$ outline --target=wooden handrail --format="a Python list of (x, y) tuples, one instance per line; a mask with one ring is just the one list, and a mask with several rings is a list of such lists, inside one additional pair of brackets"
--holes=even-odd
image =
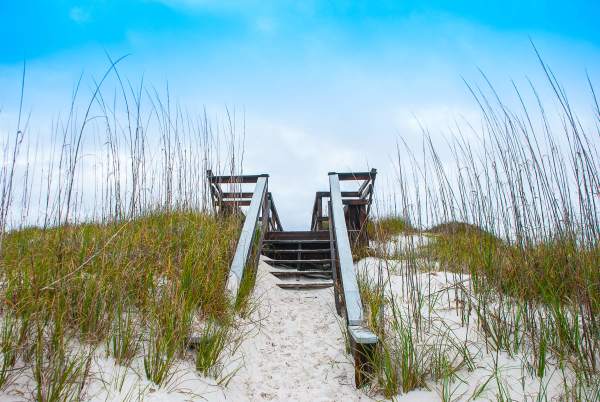
[[(367, 380), (365, 374), (373, 370), (372, 363), (374, 348), (379, 339), (365, 324), (362, 302), (355, 271), (344, 211), (344, 205), (340, 188), (340, 179), (337, 173), (329, 173), (330, 193), (330, 223), (333, 227), (337, 257), (337, 265), (333, 267), (335, 284), (334, 285), (336, 308), (343, 307), (353, 355), (355, 362), (355, 382), (357, 387), (361, 387)], [(341, 295), (338, 292), (337, 288), (341, 288)]]
[(267, 187), (268, 175), (257, 176), (256, 184), (249, 208), (246, 215), (232, 262), (227, 283), (227, 288), (235, 298), (236, 297), (243, 277), (244, 269), (246, 267), (252, 245), (253, 238), (257, 228), (259, 217), (267, 195)]
[(329, 174), (331, 202), (332, 208), (331, 215), (337, 246), (337, 250), (340, 268), (340, 278), (343, 289), (343, 293), (346, 310), (346, 317), (349, 325), (363, 325), (363, 308), (354, 268), (351, 250), (344, 213), (343, 205), (338, 175), (334, 173)]

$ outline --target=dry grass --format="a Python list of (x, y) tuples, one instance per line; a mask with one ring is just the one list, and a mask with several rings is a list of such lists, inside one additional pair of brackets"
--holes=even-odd
[[(570, 106), (564, 91), (548, 67), (540, 60), (551, 90), (555, 95), (557, 117), (547, 113), (535, 88), (531, 87), (532, 106), (526, 106), (525, 96), (515, 86), (515, 93), (520, 109), (512, 110), (503, 102), (484, 76), (488, 91), (468, 86), (481, 110), (483, 126), (479, 133), (471, 125), (459, 126), (448, 141), (449, 157), (440, 157), (440, 147), (425, 134), (422, 160), (417, 160), (409, 147), (397, 151), (401, 206), (390, 206), (390, 210), (405, 212), (400, 222), (411, 221), (427, 238), (426, 244), (419, 244), (409, 236), (401, 261), (402, 288), (397, 298), (388, 297), (381, 288), (384, 284), (363, 278), (361, 290), (372, 312), (387, 311), (385, 323), (380, 313), (374, 326), (383, 341), (376, 363), (378, 383), (388, 395), (437, 383), (443, 390), (442, 397), (450, 399), (449, 384), (455, 381), (457, 369), (470, 367), (473, 356), (467, 346), (468, 334), (483, 336), (485, 353), (504, 353), (522, 360), (522, 372), (540, 381), (537, 399), (550, 399), (544, 384), (551, 369), (559, 373), (562, 383), (561, 398), (573, 400), (600, 399), (600, 323), (599, 319), (600, 285), (600, 207), (598, 196), (600, 182), (597, 126), (585, 129)], [(511, 394), (496, 370), (473, 396), (480, 396), (492, 385), (496, 399), (507, 400)], [(455, 310), (461, 324), (460, 328), (447, 328), (433, 315), (441, 300), (447, 298), (445, 308)], [(429, 269), (444, 272), (452, 281), (443, 292), (431, 290), (433, 282), (422, 277)], [(389, 241), (390, 225), (386, 221), (375, 233), (381, 242)], [(392, 273), (387, 261), (381, 267), (385, 283)], [(399, 257), (379, 249), (375, 254), (390, 259)], [(398, 231), (408, 235), (415, 232), (399, 225)], [(594, 111), (600, 110), (593, 95)]]
[[(0, 391), (13, 391), (41, 401), (67, 401), (85, 399), (87, 386), (98, 379), (91, 375), (92, 362), (100, 354), (109, 355), (121, 367), (142, 366), (141, 375), (159, 386), (169, 385), (181, 360), (196, 361), (200, 374), (216, 376), (223, 345), (239, 336), (233, 323), (234, 304), (224, 287), (241, 225), (238, 218), (219, 218), (212, 214), (205, 174), (207, 167), (218, 173), (238, 173), (239, 150), (243, 141), (236, 128), (236, 117), (228, 111), (224, 124), (212, 124), (205, 113), (195, 116), (184, 112), (165, 94), (160, 94), (156, 88), (133, 84), (118, 73), (119, 59), (96, 81), (89, 99), (82, 98), (78, 82), (69, 111), (50, 127), (36, 128), (40, 135), (33, 136), (28, 122), (19, 115), (14, 132), (2, 140), (2, 164), (0, 175)], [(195, 356), (186, 348), (191, 334), (198, 341)], [(22, 92), (20, 104), (27, 104)]]
[[(3, 331), (19, 334), (9, 341), (13, 350), (12, 363), (21, 366), (12, 376), (42, 367), (41, 373), (53, 373), (64, 370), (63, 375), (76, 376), (81, 384), (85, 383), (84, 367), (89, 364), (90, 355), (71, 357), (73, 341), (95, 347), (105, 345), (107, 352), (121, 364), (126, 365), (137, 356), (143, 355), (146, 377), (159, 385), (171, 377), (175, 360), (184, 356), (186, 349), (186, 340), (196, 329), (194, 325), (207, 319), (220, 322), (224, 327), (229, 325), (233, 312), (233, 303), (228, 298), (225, 285), (239, 230), (238, 219), (218, 219), (210, 215), (188, 212), (151, 213), (136, 219), (105, 224), (89, 224), (62, 226), (54, 228), (17, 230), (6, 235), (0, 261), (3, 287), (0, 295), (4, 321)], [(45, 393), (44, 379), (35, 377), (39, 392)], [(63, 366), (73, 364), (72, 373)], [(56, 379), (48, 379), (54, 387)]]

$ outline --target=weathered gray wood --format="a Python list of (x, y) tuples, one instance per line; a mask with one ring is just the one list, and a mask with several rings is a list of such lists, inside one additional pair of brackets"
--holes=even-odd
[(222, 198), (227, 199), (227, 198), (240, 199), (247, 199), (252, 197), (254, 193), (250, 192), (223, 192), (222, 194)]
[(346, 225), (338, 175), (330, 172), (329, 176), (333, 223), (337, 247), (337, 252), (339, 260), (341, 283), (343, 287), (344, 298), (348, 325), (363, 325), (363, 309), (354, 268), (350, 244)]
[(364, 326), (360, 325), (351, 325), (353, 326), (348, 326), (348, 330), (351, 337), (354, 342), (362, 344), (374, 344), (378, 342), (378, 337), (368, 328)]
[(329, 243), (329, 240), (320, 240), (322, 239), (314, 240), (300, 240), (278, 239), (265, 239), (264, 242), (266, 244), (271, 244), (275, 243), (282, 244), (303, 244), (308, 243), (317, 244), (315, 243), (325, 244)]
[(273, 258), (271, 257), (270, 261), (267, 262), (277, 265), (278, 264), (297, 264), (295, 263), (304, 264), (326, 264), (330, 263), (330, 260), (328, 259), (296, 260), (298, 259), (279, 259)]
[(352, 352), (355, 364), (355, 382), (356, 388), (361, 388), (369, 382), (369, 374), (373, 372), (373, 358), (375, 347), (375, 343), (361, 343), (351, 342)]
[(272, 229), (276, 231), (283, 231), (283, 227), (280, 220), (277, 210), (273, 201), (272, 195), (269, 191), (268, 196), (270, 203), (270, 210), (271, 216), (273, 223), (273, 227)]
[(212, 175), (208, 177), (211, 183), (237, 184), (257, 183), (260, 178), (265, 178), (269, 175), (249, 175), (227, 176), (216, 176)]
[(330, 175), (334, 174), (338, 176), (338, 179), (343, 181), (352, 180), (370, 180), (376, 172), (375, 168), (372, 171), (368, 172), (350, 172), (338, 173), (330, 172)]
[(225, 200), (221, 201), (221, 205), (226, 206), (248, 206), (252, 203), (251, 202), (250, 200), (243, 200), (240, 199), (236, 200)]
[(290, 270), (288, 271), (271, 271), (270, 273), (279, 278), (294, 277), (323, 277), (327, 278), (331, 277), (331, 271), (325, 270), (304, 270), (306, 271), (298, 270)]
[(258, 223), (258, 219), (261, 209), (267, 188), (267, 176), (258, 176), (254, 192), (242, 229), (232, 262), (227, 283), (227, 288), (235, 298), (236, 296), (243, 276), (243, 272), (249, 255), (252, 244), (252, 240)]
[(341, 286), (338, 273), (339, 272), (338, 267), (336, 255), (335, 242), (335, 236), (333, 230), (333, 226), (332, 209), (331, 200), (329, 200), (327, 204), (328, 208), (329, 223), (328, 227), (330, 235), (330, 254), (331, 262), (332, 278), (334, 285), (334, 301), (336, 309), (336, 313), (340, 316), (342, 316), (342, 305)]
[(266, 240), (298, 240), (296, 241), (305, 240), (329, 240), (328, 232), (324, 230), (320, 231), (282, 231), (268, 232), (266, 236)]
[(283, 289), (307, 290), (328, 288), (334, 285), (332, 282), (316, 282), (312, 283), (306, 282), (307, 283), (301, 282), (295, 283), (277, 283), (277, 286)]
[(287, 248), (275, 248), (271, 249), (267, 248), (264, 250), (270, 253), (288, 253), (299, 252), (303, 254), (328, 253), (330, 253), (330, 248), (309, 249)]
[(373, 370), (372, 363), (373, 352), (378, 338), (370, 329), (364, 326), (363, 309), (354, 268), (344, 211), (338, 175), (329, 173), (330, 188), (331, 212), (338, 253), (339, 265), (348, 330), (351, 339), (352, 351), (355, 362), (355, 384), (358, 389), (368, 381), (367, 374)]

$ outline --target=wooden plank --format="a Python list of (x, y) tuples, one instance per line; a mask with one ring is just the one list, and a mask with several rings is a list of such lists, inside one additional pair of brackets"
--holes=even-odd
[(240, 199), (248, 198), (252, 199), (253, 193), (251, 192), (223, 192), (221, 197), (225, 199), (229, 198)]
[(348, 330), (350, 337), (352, 352), (355, 362), (355, 384), (357, 388), (360, 388), (369, 381), (368, 375), (373, 372), (373, 355), (378, 338), (370, 329), (364, 326), (349, 326)]
[(320, 198), (319, 192), (317, 192), (314, 199), (311, 217), (311, 223), (310, 227), (311, 231), (318, 230), (318, 223), (317, 219), (318, 215), (318, 205), (323, 202), (322, 201), (321, 196)]
[(277, 276), (277, 275), (286, 276), (300, 275), (313, 274), (331, 274), (331, 270), (286, 270), (282, 271), (270, 271), (270, 273)]
[(245, 184), (256, 183), (261, 178), (265, 178), (269, 176), (266, 174), (259, 175), (251, 175), (229, 176), (213, 176), (209, 177), (210, 183), (236, 184), (235, 183), (241, 184)]
[[(360, 196), (360, 192), (358, 191), (341, 191), (342, 198), (343, 197), (350, 197), (359, 198)], [(318, 191), (316, 194), (321, 197), (330, 197), (330, 192), (328, 191)]]
[(266, 249), (264, 250), (270, 253), (298, 253), (302, 254), (323, 253), (329, 253), (331, 249), (327, 248), (316, 249), (312, 249), (284, 248), (286, 249), (278, 248), (274, 248), (270, 249)]
[(322, 264), (326, 263), (328, 264), (332, 261), (329, 259), (315, 259), (309, 260), (287, 259), (277, 259), (271, 258), (271, 260), (267, 261), (268, 263), (277, 265), (278, 264)]
[(277, 231), (283, 231), (283, 227), (280, 220), (273, 198), (271, 193), (269, 191), (268, 196), (268, 197), (271, 202), (270, 201), (271, 214), (272, 218), (274, 221), (274, 229)]
[(267, 232), (265, 239), (268, 240), (320, 240), (329, 239), (328, 232), (324, 230), (325, 231), (283, 231)]
[(365, 199), (368, 197), (373, 190), (373, 183), (370, 181), (366, 181), (367, 185), (362, 189), (360, 191), (360, 198)]
[(231, 265), (227, 283), (227, 287), (234, 297), (236, 297), (250, 251), (252, 245), (252, 241), (257, 225), (258, 219), (267, 189), (267, 177), (262, 176), (257, 179), (253, 197), (244, 222), (233, 259)]
[[(330, 244), (330, 254), (331, 262), (332, 278), (334, 285), (334, 301), (336, 309), (336, 313), (340, 316), (342, 316), (342, 297), (340, 292), (341, 288), (338, 272), (339, 272), (338, 267), (336, 255), (335, 242), (335, 236), (333, 230), (333, 225), (332, 223), (329, 224)], [(328, 202), (328, 215), (332, 217), (332, 212), (331, 199)], [(333, 222), (333, 218), (332, 220), (329, 222)]]
[(308, 290), (328, 288), (333, 286), (333, 282), (311, 283), (295, 282), (297, 283), (277, 283), (277, 287), (278, 286), (283, 289)]
[(369, 172), (344, 172), (342, 173), (330, 172), (329, 175), (337, 175), (339, 181), (360, 180), (370, 180), (373, 176), (373, 171)]
[(296, 271), (298, 270), (293, 271), (275, 271), (269, 272), (278, 278), (301, 277), (322, 277), (331, 278), (331, 271), (323, 270), (316, 270)]
[(222, 202), (221, 200), (221, 205), (226, 206), (250, 206), (251, 204), (251, 200), (223, 200)]
[(265, 239), (264, 242), (266, 244), (289, 244), (287, 245), (296, 244), (324, 244), (329, 243), (329, 240), (321, 239), (302, 239), (298, 240), (282, 239)]
[(371, 173), (371, 175), (370, 180), (367, 180), (359, 187), (358, 192), (363, 195), (363, 191), (367, 185), (368, 186), (371, 183), (373, 183), (376, 177), (377, 171), (376, 169), (372, 169), (370, 173)]
[(378, 337), (368, 328), (359, 324), (358, 326), (348, 326), (348, 330), (351, 337), (354, 342), (361, 344), (374, 344), (378, 342)]
[(355, 206), (366, 205), (370, 202), (368, 200), (358, 199), (343, 199), (342, 201), (343, 205), (348, 205)]
[(333, 223), (335, 235), (337, 242), (337, 251), (340, 269), (341, 282), (343, 289), (347, 320), (347, 325), (363, 325), (363, 308), (357, 281), (355, 272), (345, 219), (338, 175), (334, 173), (329, 175)]

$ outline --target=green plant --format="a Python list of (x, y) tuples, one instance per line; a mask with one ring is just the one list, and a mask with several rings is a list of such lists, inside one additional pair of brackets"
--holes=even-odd
[(194, 346), (196, 350), (196, 358), (195, 362), (197, 370), (203, 374), (216, 376), (218, 370), (217, 365), (224, 349), (228, 343), (229, 339), (229, 334), (230, 328), (226, 325), (222, 325), (218, 323), (208, 322), (203, 329), (197, 341)]

